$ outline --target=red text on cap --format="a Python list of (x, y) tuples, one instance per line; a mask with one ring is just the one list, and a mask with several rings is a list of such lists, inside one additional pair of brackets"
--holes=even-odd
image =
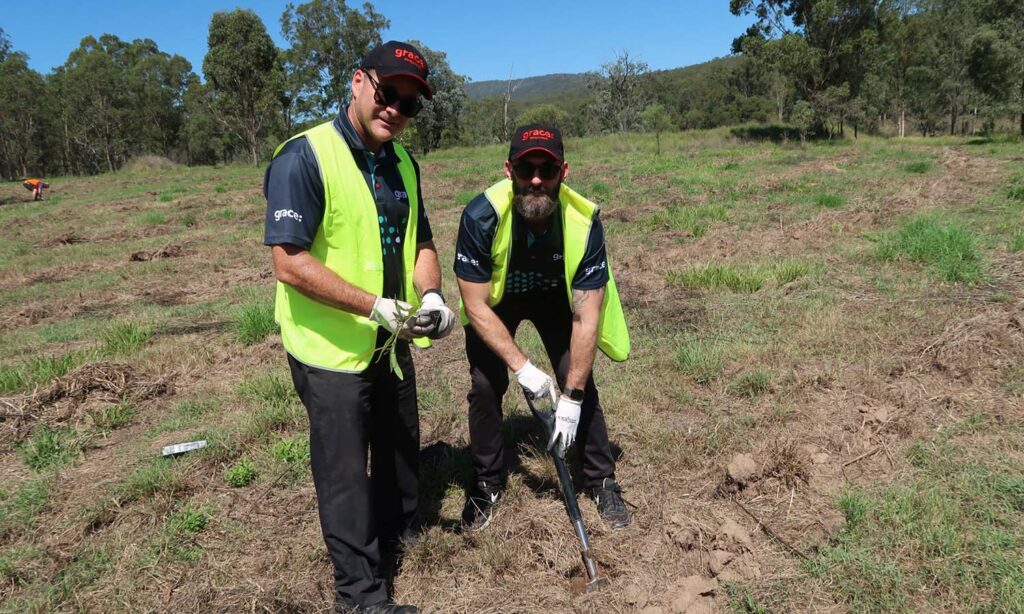
[(421, 70), (425, 68), (425, 63), (423, 59), (411, 51), (404, 49), (395, 49), (394, 54), (396, 58), (404, 60), (416, 66)]
[(536, 140), (554, 140), (554, 134), (549, 131), (538, 129), (524, 131), (521, 141)]

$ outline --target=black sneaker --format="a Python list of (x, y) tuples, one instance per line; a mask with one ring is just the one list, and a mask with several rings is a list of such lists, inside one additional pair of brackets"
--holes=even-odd
[(462, 526), (464, 530), (474, 531), (486, 527), (493, 517), (495, 507), (502, 495), (502, 488), (482, 481), (477, 483), (473, 491), (467, 499), (462, 515)]
[(613, 529), (620, 529), (630, 525), (631, 518), (621, 494), (621, 489), (618, 483), (612, 478), (604, 478), (600, 486), (595, 486), (588, 489), (590, 495), (595, 501), (600, 517)]

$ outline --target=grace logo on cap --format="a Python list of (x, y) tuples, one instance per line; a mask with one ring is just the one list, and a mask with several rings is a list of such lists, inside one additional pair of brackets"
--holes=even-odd
[(404, 60), (416, 66), (421, 70), (425, 68), (425, 61), (416, 54), (411, 51), (404, 49), (395, 49), (394, 54), (396, 58)]
[(554, 134), (549, 131), (538, 129), (532, 129), (524, 132), (521, 138), (522, 141), (535, 140), (554, 140)]

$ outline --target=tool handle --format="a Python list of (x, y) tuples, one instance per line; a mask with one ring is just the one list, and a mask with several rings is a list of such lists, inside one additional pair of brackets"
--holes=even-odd
[[(576, 522), (581, 520), (581, 515), (571, 477), (564, 458), (558, 452), (562, 447), (557, 445), (549, 451), (554, 462), (567, 513), (571, 521)], [(528, 406), (533, 414), (538, 418), (545, 428), (546, 440), (549, 440), (554, 429), (554, 412), (539, 409), (536, 401), (529, 392), (524, 390)]]

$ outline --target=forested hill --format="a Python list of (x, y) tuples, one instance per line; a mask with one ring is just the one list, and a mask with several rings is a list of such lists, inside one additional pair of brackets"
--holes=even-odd
[[(574, 90), (582, 90), (586, 88), (587, 78), (587, 73), (559, 73), (518, 79), (513, 79), (512, 84), (516, 88), (512, 98), (517, 100), (530, 101), (549, 98)], [(465, 90), (469, 99), (476, 100), (489, 97), (502, 96), (505, 92), (508, 84), (507, 80), (488, 80), (466, 83)]]
[[(584, 94), (587, 87), (588, 73), (558, 73), (547, 75), (515, 79), (511, 82), (515, 88), (512, 99), (526, 103), (556, 103), (564, 100), (567, 95)], [(730, 56), (711, 60), (700, 64), (650, 72), (663, 82), (691, 82), (714, 71), (730, 68), (740, 61), (739, 56)], [(505, 80), (487, 80), (466, 83), (465, 90), (469, 100), (478, 100), (490, 97), (501, 97), (505, 92), (509, 82)]]

